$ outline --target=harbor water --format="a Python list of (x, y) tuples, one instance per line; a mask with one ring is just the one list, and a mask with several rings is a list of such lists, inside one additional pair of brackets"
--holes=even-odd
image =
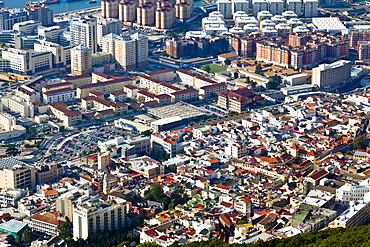
[[(97, 2), (95, 3), (88, 3), (89, 0), (70, 0), (67, 2), (61, 2), (57, 3), (49, 4), (49, 8), (53, 9), (55, 15), (56, 14), (88, 8), (95, 7), (100, 5), (101, 0), (97, 0)], [(27, 5), (25, 4), (28, 2), (33, 1), (37, 1), (35, 0), (2, 0), (4, 3), (5, 7), (12, 8), (22, 8)], [(200, 0), (195, 0), (194, 5), (195, 7), (199, 6), (203, 6), (205, 4)]]

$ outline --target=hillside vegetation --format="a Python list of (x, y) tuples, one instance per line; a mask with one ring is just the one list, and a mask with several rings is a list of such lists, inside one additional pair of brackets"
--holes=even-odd
[[(343, 228), (338, 228), (328, 229), (316, 232), (312, 232), (295, 236), (294, 237), (279, 239), (275, 239), (265, 242), (259, 242), (251, 244), (228, 244), (216, 239), (208, 241), (196, 242), (188, 243), (190, 244), (180, 245), (183, 247), (249, 247), (370, 247), (370, 224), (365, 226), (359, 226), (345, 229)], [(158, 246), (151, 243), (138, 245), (141, 247)], [(173, 243), (172, 247), (181, 246)]]

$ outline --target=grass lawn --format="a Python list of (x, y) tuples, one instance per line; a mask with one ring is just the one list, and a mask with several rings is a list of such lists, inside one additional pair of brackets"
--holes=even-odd
[[(208, 64), (206, 64), (209, 65), (211, 70), (210, 69), (210, 73), (216, 73), (228, 70), (225, 67), (212, 63)], [(204, 70), (204, 66), (206, 66), (206, 65), (202, 65), (201, 68), (203, 70)]]

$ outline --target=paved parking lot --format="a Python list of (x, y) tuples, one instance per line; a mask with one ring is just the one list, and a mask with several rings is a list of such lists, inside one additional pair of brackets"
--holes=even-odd
[(217, 115), (222, 116), (226, 114), (227, 112), (219, 107), (212, 105), (204, 105), (203, 107), (208, 110), (212, 112)]
[(50, 161), (56, 161), (71, 160), (80, 157), (80, 156), (95, 153), (97, 152), (98, 142), (113, 139), (120, 136), (131, 136), (132, 134), (113, 126), (95, 126), (94, 128), (90, 128), (86, 130), (79, 133), (73, 133), (66, 137), (62, 137), (57, 140), (50, 149), (50, 156), (46, 157)]

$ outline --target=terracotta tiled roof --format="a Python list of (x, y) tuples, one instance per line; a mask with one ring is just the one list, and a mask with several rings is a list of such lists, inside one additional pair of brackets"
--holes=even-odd
[(97, 71), (95, 71), (91, 73), (97, 75), (106, 79), (109, 79), (111, 77), (107, 75)]
[(235, 100), (239, 102), (247, 101), (247, 98), (243, 96), (237, 94), (230, 91), (223, 91), (218, 93), (216, 93), (220, 96), (231, 99)]
[(32, 103), (34, 104), (34, 105), (38, 107), (46, 106), (47, 105), (39, 101), (36, 101)]
[(197, 75), (193, 73), (185, 70), (183, 69), (178, 69), (177, 72), (183, 73), (188, 75), (191, 76), (195, 77)]
[(32, 220), (35, 220), (43, 222), (49, 224), (56, 226), (57, 226), (65, 221), (58, 220), (51, 217), (45, 216), (40, 214), (36, 214), (32, 216)]
[(169, 69), (164, 69), (166, 70), (162, 70), (145, 73), (149, 76), (160, 74), (174, 72), (173, 70)]
[(198, 90), (192, 88), (188, 88), (190, 89), (187, 89), (171, 93), (171, 94), (175, 96), (180, 95), (192, 93), (198, 92)]

